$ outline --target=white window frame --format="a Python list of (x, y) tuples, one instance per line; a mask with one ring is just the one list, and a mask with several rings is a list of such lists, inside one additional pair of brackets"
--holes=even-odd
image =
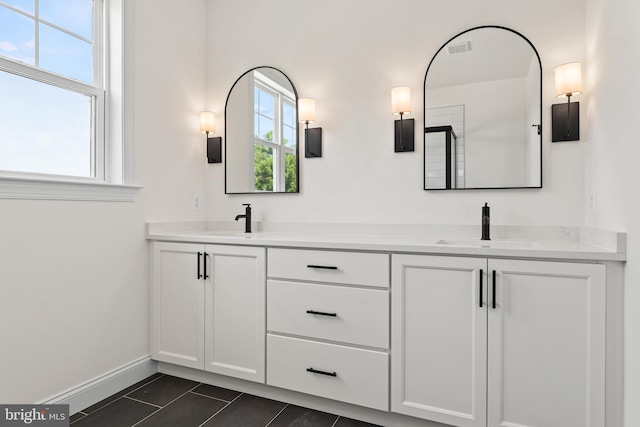
[(125, 91), (125, 86), (133, 81), (133, 0), (95, 0), (100, 7), (93, 7), (96, 20), (103, 23), (103, 28), (94, 30), (96, 45), (102, 44), (103, 53), (95, 54), (98, 47), (94, 47), (95, 72), (102, 75), (94, 75), (94, 81), (102, 81), (104, 87), (98, 87), (65, 78), (16, 61), (0, 58), (0, 70), (9, 72), (80, 93), (91, 94), (97, 98), (94, 104), (95, 139), (92, 144), (92, 156), (94, 177), (71, 177), (55, 175), (15, 172), (0, 172), (0, 199), (37, 199), (115, 201), (133, 201), (139, 187), (133, 185), (133, 91)]
[[(263, 91), (267, 92), (273, 96), (275, 100), (275, 109), (273, 142), (267, 141), (259, 137), (255, 137), (256, 133), (254, 128), (253, 158), (255, 158), (255, 145), (257, 144), (272, 148), (274, 161), (273, 168), (273, 192), (284, 192), (286, 189), (285, 177), (286, 167), (285, 158), (286, 154), (297, 154), (295, 149), (285, 146), (282, 142), (283, 129), (284, 125), (283, 118), (283, 107), (284, 103), (288, 103), (293, 106), (295, 111), (295, 95), (289, 90), (283, 87), (267, 77), (255, 71), (254, 74), (253, 85)], [(253, 174), (251, 179), (253, 191), (257, 191), (255, 188), (255, 165), (252, 171)], [(297, 125), (294, 134), (297, 139)], [(251, 103), (253, 110), (255, 101)], [(255, 117), (255, 109), (251, 114)], [(252, 88), (252, 97), (255, 92)], [(253, 121), (255, 127), (255, 118)]]

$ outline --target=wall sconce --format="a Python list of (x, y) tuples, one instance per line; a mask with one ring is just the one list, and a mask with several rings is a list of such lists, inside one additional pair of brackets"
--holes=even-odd
[(575, 141), (580, 139), (579, 112), (579, 102), (571, 102), (571, 97), (582, 93), (582, 85), (581, 64), (577, 62), (560, 65), (555, 68), (555, 77), (556, 97), (559, 98), (567, 97), (567, 104), (556, 104), (552, 105), (552, 142), (569, 141)]
[(392, 113), (395, 115), (400, 115), (400, 120), (395, 120), (394, 124), (395, 144), (395, 152), (414, 152), (414, 131), (415, 123), (414, 119), (409, 119), (403, 120), (403, 114), (411, 114), (411, 100), (410, 87), (397, 87), (392, 89), (391, 93), (392, 105)]
[(222, 163), (222, 137), (209, 137), (209, 133), (215, 133), (215, 124), (216, 118), (215, 113), (207, 111), (200, 112), (200, 132), (205, 133), (207, 141), (207, 155), (208, 163)]
[(316, 119), (315, 110), (315, 99), (311, 98), (298, 98), (298, 110), (299, 122), (306, 124), (305, 133), (305, 158), (322, 157), (322, 128), (308, 128), (309, 123), (314, 123)]

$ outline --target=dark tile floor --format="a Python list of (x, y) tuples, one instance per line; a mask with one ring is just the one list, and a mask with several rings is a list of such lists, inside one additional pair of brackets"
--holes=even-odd
[(247, 427), (377, 427), (375, 425), (268, 399), (162, 374), (156, 374), (78, 413), (71, 417), (71, 425), (75, 427), (87, 426), (93, 427)]

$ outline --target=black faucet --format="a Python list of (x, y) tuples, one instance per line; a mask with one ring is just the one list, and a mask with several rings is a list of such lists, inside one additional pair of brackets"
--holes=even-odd
[(490, 208), (486, 202), (483, 208), (482, 206), (482, 235), (481, 240), (491, 240), (490, 237)]
[(245, 210), (245, 214), (243, 215), (238, 215), (234, 218), (237, 222), (240, 218), (245, 218), (245, 233), (251, 233), (251, 205), (249, 204), (244, 204), (242, 205), (246, 207)]

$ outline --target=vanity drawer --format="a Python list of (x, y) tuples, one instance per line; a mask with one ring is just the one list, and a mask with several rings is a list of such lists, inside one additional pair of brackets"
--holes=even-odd
[(389, 287), (390, 280), (389, 263), (389, 254), (346, 252), (285, 249), (268, 249), (268, 277), (276, 278), (348, 284), (379, 287)]
[(379, 289), (365, 289), (342, 286), (288, 282), (269, 280), (267, 284), (267, 329), (271, 331), (360, 345), (387, 349), (389, 345), (389, 294), (387, 290)]
[(339, 345), (322, 343), (267, 334), (267, 384), (292, 390), (363, 406), (385, 411), (389, 411), (388, 398), (388, 353), (382, 352), (351, 348)]

